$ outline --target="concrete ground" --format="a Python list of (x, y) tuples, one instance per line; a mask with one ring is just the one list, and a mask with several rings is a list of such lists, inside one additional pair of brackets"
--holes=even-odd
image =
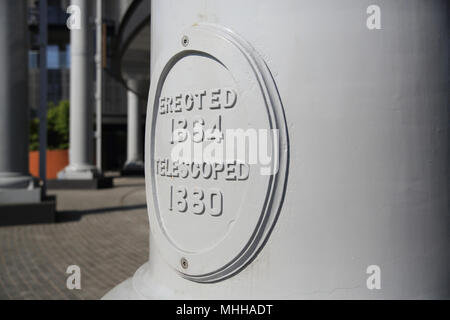
[[(98, 299), (119, 283), (132, 276), (139, 266), (148, 260), (148, 245), (149, 233), (145, 194), (144, 178), (115, 178), (115, 188), (95, 191), (49, 191), (57, 197), (58, 222), (54, 224), (7, 227), (0, 227), (0, 299)], [(66, 272), (67, 266), (78, 265), (81, 271), (81, 290), (69, 290), (66, 286), (66, 281), (69, 276)]]

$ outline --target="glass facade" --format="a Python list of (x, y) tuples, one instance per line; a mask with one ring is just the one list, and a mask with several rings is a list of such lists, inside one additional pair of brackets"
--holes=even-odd
[[(65, 51), (60, 51), (59, 46), (55, 45), (49, 45), (47, 48), (47, 66), (48, 70), (70, 69), (70, 45), (67, 46)], [(40, 55), (39, 51), (33, 50), (29, 50), (29, 69), (39, 69), (39, 61)]]

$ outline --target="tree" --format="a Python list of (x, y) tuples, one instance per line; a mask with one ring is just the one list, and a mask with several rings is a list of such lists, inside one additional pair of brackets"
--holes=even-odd
[[(50, 150), (62, 149), (64, 150), (69, 148), (69, 101), (62, 101), (57, 105), (49, 103), (47, 114), (47, 135), (48, 143), (47, 148)], [(39, 149), (39, 119), (35, 118), (31, 120), (30, 127), (30, 151), (35, 151)]]

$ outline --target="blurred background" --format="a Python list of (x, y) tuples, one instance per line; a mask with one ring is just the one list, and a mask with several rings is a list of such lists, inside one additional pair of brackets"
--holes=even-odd
[[(143, 152), (146, 109), (150, 69), (150, 0), (0, 0), (0, 299), (99, 299), (110, 289), (130, 276), (148, 258), (148, 227), (145, 196)], [(81, 271), (81, 288), (70, 289), (67, 283), (72, 265), (78, 266)]]
[[(137, 78), (147, 80), (149, 76), (150, 42), (149, 30), (150, 12), (148, 1), (116, 0), (105, 1), (102, 14), (103, 58), (103, 93), (102, 126), (103, 137), (102, 152), (104, 156), (102, 160), (102, 168), (107, 171), (120, 171), (123, 167), (127, 157), (127, 82)], [(70, 41), (70, 31), (67, 26), (70, 15), (67, 10), (71, 4), (70, 0), (47, 0), (48, 19), (47, 70), (48, 77), (47, 96), (49, 107), (49, 149), (68, 149), (68, 118), (63, 118), (62, 113), (67, 113), (69, 107), (70, 93), (71, 46)], [(40, 76), (39, 0), (27, 0), (27, 19), (29, 34), (28, 64), (29, 68), (28, 86), (30, 115), (32, 120), (32, 132), (30, 143), (31, 150), (38, 150), (37, 122), (39, 106)], [(91, 46), (92, 50), (89, 59), (95, 69), (95, 28), (96, 8), (95, 1), (89, 1), (91, 6), (89, 24)], [(55, 130), (53, 124), (59, 120), (67, 120), (67, 130), (60, 128), (61, 136)], [(141, 106), (146, 105), (147, 88), (144, 82), (144, 88), (138, 92)], [(140, 107), (140, 114), (141, 136), (143, 131), (146, 108)], [(95, 88), (95, 73), (92, 73), (92, 88)], [(95, 93), (90, 98), (93, 107), (95, 104)], [(144, 15), (136, 11), (145, 9)], [(93, 117), (97, 111), (92, 107)], [(62, 126), (66, 123), (55, 123)], [(131, 70), (134, 66), (138, 70)], [(138, 15), (139, 21), (135, 21)]]

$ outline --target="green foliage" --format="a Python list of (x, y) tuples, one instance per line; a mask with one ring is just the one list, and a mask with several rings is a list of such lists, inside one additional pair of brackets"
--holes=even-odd
[(33, 118), (30, 123), (30, 127), (29, 146), (29, 150), (32, 151), (37, 151), (39, 148), (39, 119), (37, 118)]
[[(64, 149), (68, 149), (69, 145), (69, 101), (61, 101), (57, 106), (52, 103), (49, 103), (47, 114), (47, 147), (49, 150)], [(30, 151), (35, 151), (39, 149), (39, 118), (35, 118), (31, 120), (30, 127)]]
[(69, 145), (69, 101), (61, 101), (57, 106), (50, 104), (47, 114), (48, 136), (48, 149), (68, 149)]

